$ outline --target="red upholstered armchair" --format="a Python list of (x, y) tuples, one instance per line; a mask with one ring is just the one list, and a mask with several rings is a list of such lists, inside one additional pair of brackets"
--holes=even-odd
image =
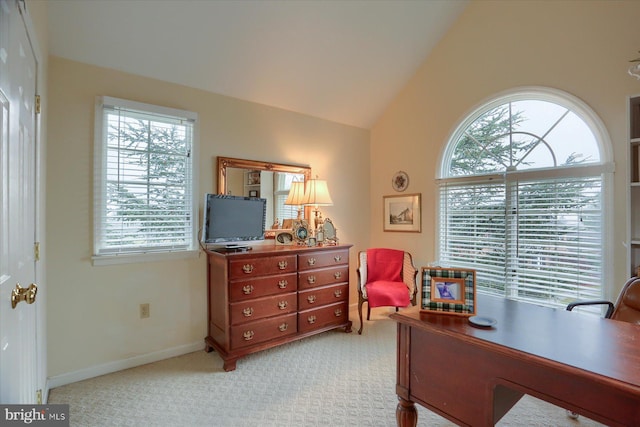
[(417, 287), (416, 282), (418, 271), (413, 264), (411, 253), (400, 250), (381, 248), (374, 248), (359, 252), (358, 257), (358, 291), (359, 299), (358, 306), (360, 323), (359, 334), (361, 334), (363, 329), (362, 307), (364, 302), (368, 302), (367, 315), (367, 320), (370, 320), (370, 312), (372, 307), (391, 306), (398, 308), (416, 304)]

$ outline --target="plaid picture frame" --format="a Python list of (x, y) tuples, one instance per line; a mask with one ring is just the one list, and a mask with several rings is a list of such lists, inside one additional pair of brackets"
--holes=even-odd
[(471, 269), (442, 268), (430, 267), (423, 267), (421, 272), (422, 286), (421, 311), (428, 312), (435, 312), (463, 316), (473, 316), (476, 312), (476, 271)]

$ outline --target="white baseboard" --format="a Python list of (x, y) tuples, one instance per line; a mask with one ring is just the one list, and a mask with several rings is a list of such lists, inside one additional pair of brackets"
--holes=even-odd
[(193, 343), (154, 352), (90, 367), (76, 371), (54, 376), (47, 379), (47, 391), (57, 387), (111, 373), (178, 356), (205, 349), (203, 341), (199, 341)]

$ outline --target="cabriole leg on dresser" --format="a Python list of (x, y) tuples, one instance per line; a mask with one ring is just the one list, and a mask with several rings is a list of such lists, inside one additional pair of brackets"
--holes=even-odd
[(396, 418), (398, 427), (417, 427), (417, 411), (414, 402), (406, 400), (400, 397), (398, 397), (399, 402), (397, 406), (396, 413)]
[(345, 333), (351, 333), (352, 331), (352, 321), (349, 321), (347, 325), (345, 327)]

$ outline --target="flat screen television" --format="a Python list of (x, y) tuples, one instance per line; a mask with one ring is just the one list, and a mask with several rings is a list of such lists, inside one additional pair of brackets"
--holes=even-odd
[(213, 194), (205, 194), (202, 240), (203, 245), (208, 249), (217, 249), (221, 248), (234, 249), (250, 249), (250, 245), (264, 240), (266, 216), (266, 199), (249, 197)]

